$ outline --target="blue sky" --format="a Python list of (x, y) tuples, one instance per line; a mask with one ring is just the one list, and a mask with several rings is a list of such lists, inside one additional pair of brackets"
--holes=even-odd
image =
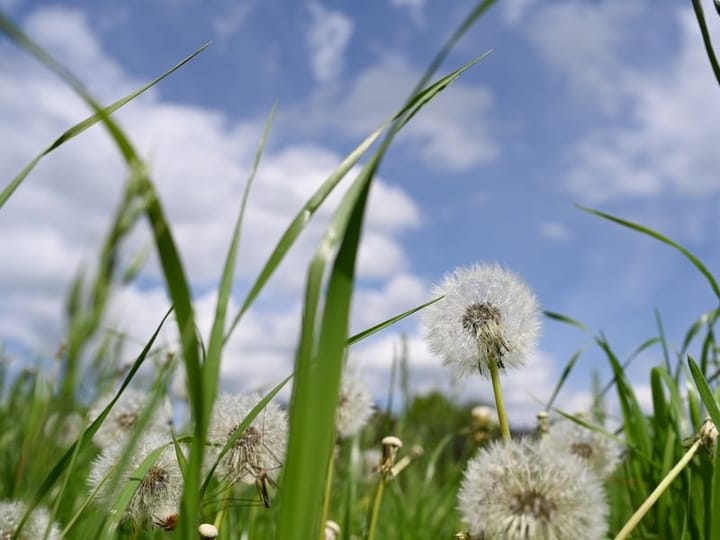
[[(603, 330), (622, 356), (656, 333), (653, 309), (660, 311), (671, 343), (679, 344), (692, 320), (718, 304), (706, 282), (688, 262), (668, 247), (577, 210), (575, 203), (591, 206), (650, 226), (691, 248), (713, 272), (718, 272), (720, 97), (689, 2), (554, 1), (508, 0), (493, 7), (467, 35), (440, 70), (445, 73), (492, 48), (494, 52), (414, 119), (385, 160), (373, 196), (360, 261), (360, 285), (354, 302), (353, 325), (358, 330), (426, 300), (431, 285), (456, 266), (498, 261), (524, 277), (537, 293), (543, 307), (577, 318), (595, 330)], [(278, 116), (251, 201), (237, 282), (237, 301), (294, 212), (338, 161), (398, 106), (434, 53), (474, 4), (466, 1), (395, 0), (315, 2), (162, 0), (122, 2), (43, 2), (0, 0), (0, 7), (61, 61), (66, 62), (100, 99), (110, 102), (153, 78), (204, 43), (214, 42), (206, 52), (117, 115), (150, 165), (173, 224), (195, 291), (200, 321), (207, 326), (213, 307), (213, 292), (247, 172), (268, 110), (278, 100)], [(46, 159), (0, 213), (0, 340), (49, 356), (63, 336), (62, 299), (68, 283), (82, 262), (90, 262), (116, 202), (125, 171), (105, 133), (96, 127)], [(226, 388), (252, 387), (277, 381), (290, 369), (306, 263), (332, 210), (323, 210), (231, 342), (223, 369)], [(0, 42), (0, 169), (6, 183), (50, 140), (89, 113), (71, 93), (3, 38)], [(380, 398), (384, 393), (390, 360), (401, 330), (407, 332), (417, 391), (439, 386), (473, 398), (490, 396), (489, 384), (478, 380), (452, 385), (436, 359), (425, 350), (417, 318), (352, 351)], [(546, 320), (537, 357), (507, 378), (511, 420), (530, 422), (538, 406), (531, 396), (547, 397), (566, 360), (588, 337)], [(138, 283), (117, 292), (108, 326), (123, 328), (139, 339), (147, 337), (167, 307), (155, 260), (150, 260)], [(592, 368), (609, 375), (604, 359), (593, 350), (584, 356), (560, 402), (573, 411), (586, 403)], [(658, 349), (640, 358), (631, 372), (642, 396), (648, 396), (649, 368), (660, 360)], [(147, 231), (138, 231), (128, 244), (129, 255), (147, 245)], [(717, 38), (720, 24), (711, 2), (704, 2), (708, 23)]]

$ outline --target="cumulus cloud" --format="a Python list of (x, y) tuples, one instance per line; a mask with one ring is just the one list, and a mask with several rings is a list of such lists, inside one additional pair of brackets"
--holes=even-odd
[(562, 223), (551, 221), (540, 223), (539, 233), (542, 237), (555, 242), (563, 242), (568, 240), (571, 236), (571, 230)]
[(321, 82), (328, 82), (334, 80), (341, 74), (343, 67), (344, 53), (352, 35), (354, 26), (352, 20), (341, 12), (325, 8), (318, 2), (312, 2), (309, 6), (310, 14), (312, 19), (306, 35), (306, 40), (310, 55), (310, 61), (313, 73), (316, 79)]
[(425, 0), (390, 0), (391, 5), (397, 8), (406, 9), (415, 23), (419, 25), (424, 23), (424, 12)]
[(678, 13), (677, 21), (680, 32), (680, 52), (659, 71), (647, 70), (636, 75), (625, 87), (629, 118), (596, 130), (578, 142), (572, 152), (570, 168), (567, 177), (567, 187), (584, 200), (596, 203), (620, 197), (644, 197), (662, 194), (678, 194), (686, 196), (701, 196), (720, 192), (720, 179), (717, 174), (718, 161), (715, 141), (720, 140), (720, 102), (717, 98), (717, 84), (711, 72), (694, 17), (688, 9)]

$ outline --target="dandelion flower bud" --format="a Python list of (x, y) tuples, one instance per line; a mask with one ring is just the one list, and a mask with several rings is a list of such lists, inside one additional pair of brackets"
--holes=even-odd
[(461, 376), (476, 372), (488, 375), (490, 362), (494, 362), (500, 367), (516, 367), (523, 364), (524, 360), (534, 349), (540, 327), (538, 302), (528, 286), (512, 273), (496, 265), (476, 265), (469, 268), (460, 268), (445, 277), (443, 281), (433, 289), (433, 296), (444, 298), (426, 308), (423, 320), (430, 349), (443, 357), (443, 362), (451, 367)]
[(341, 528), (340, 528), (339, 524), (329, 519), (326, 523), (324, 530), (324, 536), (325, 540), (337, 540), (341, 532)]
[(593, 470), (598, 477), (603, 480), (609, 476), (616, 468), (620, 461), (623, 450), (622, 446), (610, 437), (578, 424), (569, 420), (563, 419), (551, 425), (549, 430), (540, 443), (549, 453), (562, 452), (574, 454)]
[[(60, 529), (54, 524), (50, 524), (50, 517), (47, 511), (42, 508), (36, 508), (30, 515), (28, 519), (23, 526), (18, 537), (19, 540), (33, 540), (45, 538), (52, 540), (60, 540)], [(17, 501), (0, 502), (0, 539), (10, 539), (17, 532), (17, 528), (22, 518), (26, 511), (26, 507), (24, 503)], [(45, 537), (45, 531), (49, 528), (48, 535)]]
[[(176, 520), (183, 489), (183, 477), (178, 464), (175, 447), (167, 435), (159, 432), (150, 432), (141, 438), (131, 455), (126, 469), (122, 471), (120, 488), (131, 481), (138, 484), (122, 519), (144, 528), (155, 526), (171, 529)], [(90, 488), (95, 490), (109, 474), (114, 474), (114, 469), (126, 451), (124, 444), (116, 444), (104, 449), (93, 465), (89, 479)], [(114, 479), (110, 478), (99, 488), (98, 499), (101, 504), (111, 507), (118, 492), (108, 491)], [(157, 459), (150, 467), (141, 479), (137, 478), (136, 471), (148, 456), (158, 448), (163, 448)]]
[(608, 508), (600, 481), (580, 460), (569, 454), (554, 454), (529, 441), (509, 441), (492, 444), (479, 452), (468, 464), (459, 495), (459, 508), (473, 538), (482, 538), (486, 540), (543, 540), (581, 538), (585, 540), (598, 540), (605, 537), (607, 530), (606, 520)]
[(346, 368), (343, 374), (339, 401), (336, 413), (336, 425), (339, 436), (344, 438), (357, 434), (367, 423), (373, 412), (373, 404), (369, 389), (364, 380), (357, 375), (353, 370)]
[(700, 429), (699, 434), (700, 439), (703, 446), (708, 449), (712, 449), (714, 444), (718, 437), (718, 430), (709, 415), (704, 421)]
[[(115, 443), (121, 444), (129, 433), (131, 433), (137, 422), (150, 402), (150, 395), (143, 391), (127, 387), (121, 395), (93, 437), (93, 441), (99, 448), (103, 449)], [(165, 400), (151, 415), (145, 429), (149, 431), (166, 429), (171, 420), (170, 405)], [(91, 423), (98, 417), (113, 398), (115, 394), (108, 394), (101, 398), (92, 409), (89, 416)]]
[(218, 537), (219, 533), (218, 529), (214, 525), (207, 523), (203, 523), (198, 527), (198, 531), (200, 535), (203, 540), (208, 539), (213, 539)]
[[(216, 472), (223, 479), (232, 482), (239, 481), (248, 484), (254, 484), (259, 477), (268, 478), (272, 484), (276, 481), (285, 457), (288, 434), (288, 423), (286, 414), (275, 402), (269, 402), (237, 438), (230, 449), (219, 462)], [(213, 410), (208, 435), (212, 450), (208, 457), (215, 460), (222, 449), (235, 434), (242, 422), (261, 399), (258, 394), (242, 395), (231, 395), (225, 394), (218, 397)]]

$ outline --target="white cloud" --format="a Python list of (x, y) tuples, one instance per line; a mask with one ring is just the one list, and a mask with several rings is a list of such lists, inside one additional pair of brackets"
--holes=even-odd
[(629, 112), (626, 118), (599, 129), (577, 143), (572, 153), (572, 161), (566, 181), (569, 190), (586, 201), (596, 203), (619, 197), (644, 197), (666, 193), (699, 196), (720, 192), (720, 178), (717, 174), (718, 159), (716, 141), (720, 140), (720, 104), (717, 85), (708, 62), (691, 10), (685, 10), (677, 16), (681, 39), (679, 54), (664, 64), (661, 70), (636, 73), (625, 86), (626, 101)]
[(424, 12), (425, 0), (390, 0), (390, 4), (395, 7), (402, 9), (406, 9), (415, 23), (419, 25), (424, 24)]
[[(494, 100), (492, 92), (485, 87), (476, 86), (459, 81), (440, 94), (416, 116), (411, 121), (398, 136), (398, 142), (412, 145), (413, 153), (427, 165), (442, 170), (466, 170), (479, 164), (494, 161), (501, 151), (491, 131), (490, 113)], [(332, 130), (356, 137), (364, 137), (392, 115), (406, 98), (421, 74), (400, 57), (386, 56), (359, 74), (346, 86), (317, 92), (310, 100), (289, 114), (291, 127), (302, 133)]]
[(555, 242), (562, 242), (567, 241), (571, 236), (571, 230), (563, 224), (558, 222), (551, 222), (541, 222), (539, 232), (542, 237)]
[[(96, 126), (45, 158), (0, 211), (0, 298), (0, 339), (20, 339), (30, 350), (50, 354), (63, 336), (63, 295), (82, 262), (91, 267), (120, 196), (125, 174), (123, 164), (101, 126)], [(262, 125), (260, 121), (232, 122), (222, 113), (195, 106), (168, 102), (152, 91), (129, 105), (117, 115), (141, 154), (148, 157), (149, 167), (167, 213), (190, 278), (198, 295), (196, 305), (200, 329), (207, 335), (214, 306), (214, 293), (206, 293), (219, 277)], [(291, 368), (299, 320), (301, 292), (309, 260), (348, 181), (326, 203), (295, 246), (254, 309), (248, 313), (229, 344), (223, 370), (225, 383), (250, 387), (275, 382)], [(266, 151), (248, 206), (238, 262), (237, 289), (242, 293), (295, 213), (343, 157), (317, 144), (299, 142)], [(11, 179), (32, 157), (66, 128), (89, 114), (85, 106), (55, 79), (8, 45), (0, 45), (6, 68), (0, 72), (0, 140), (0, 175)], [(369, 302), (365, 317), (379, 316), (395, 308), (408, 309), (419, 293), (398, 236), (421, 222), (417, 205), (406, 192), (377, 178), (371, 192), (365, 235), (368, 242), (361, 248), (359, 277), (372, 279), (373, 286), (359, 291), (358, 298), (372, 297), (374, 288), (385, 292), (387, 303)], [(55, 8), (34, 12), (28, 23), (39, 42), (53, 46), (103, 98), (115, 99), (124, 88), (140, 86), (106, 55), (81, 13)], [(115, 293), (107, 326), (129, 331), (137, 340), (146, 340), (169, 305), (163, 288), (155, 285), (160, 273), (154, 255), (142, 274), (144, 286), (129, 286)], [(142, 227), (128, 242), (129, 253), (148, 243), (148, 231)], [(174, 344), (172, 323), (162, 343)]]
[[(635, 22), (642, 11), (643, 3), (606, 1), (594, 2), (563, 1), (544, 4), (535, 10), (530, 20), (523, 19), (521, 23), (527, 30), (529, 38), (535, 49), (557, 75), (563, 78), (582, 99), (599, 103), (608, 110), (613, 110), (618, 106), (618, 102), (625, 80), (630, 74), (617, 68), (623, 57), (623, 50), (630, 28), (630, 23)], [(528, 7), (523, 5), (522, 12)]]
[(311, 56), (310, 61), (314, 76), (319, 82), (328, 82), (334, 80), (342, 73), (344, 53), (352, 35), (354, 26), (352, 20), (341, 12), (327, 9), (318, 2), (312, 2), (309, 6), (312, 21), (306, 36), (306, 40)]

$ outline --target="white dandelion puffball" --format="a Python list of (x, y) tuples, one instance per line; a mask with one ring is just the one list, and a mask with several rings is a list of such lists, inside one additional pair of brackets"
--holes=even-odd
[[(36, 508), (30, 515), (17, 538), (20, 540), (33, 540), (45, 538), (52, 540), (59, 540), (61, 536), (60, 530), (56, 524), (51, 524), (49, 514), (44, 508)], [(9, 539), (14, 535), (21, 520), (27, 509), (24, 503), (17, 501), (4, 501), (0, 503), (0, 539)], [(50, 527), (46, 538), (45, 531)]]
[(620, 444), (608, 436), (585, 427), (569, 420), (563, 419), (551, 425), (548, 433), (543, 436), (540, 444), (550, 453), (561, 452), (570, 453), (576, 455), (602, 479), (605, 479), (612, 474), (621, 460), (623, 449)]
[(521, 366), (528, 355), (534, 351), (540, 328), (540, 313), (537, 299), (528, 286), (514, 274), (496, 265), (476, 265), (469, 268), (460, 268), (445, 277), (441, 283), (433, 288), (433, 297), (444, 297), (425, 309), (423, 319), (426, 337), (430, 350), (443, 357), (443, 362), (451, 367), (461, 376), (476, 372), (487, 375), (490, 362), (495, 361), (500, 368)]
[(554, 454), (532, 442), (522, 440), (495, 443), (482, 450), (468, 464), (459, 494), (459, 510), (469, 527), (471, 535), (486, 540), (550, 540), (569, 539), (598, 540), (606, 536), (608, 508), (601, 482), (594, 473), (577, 458), (566, 453)]
[[(126, 388), (105, 419), (93, 437), (93, 441), (101, 450), (115, 443), (122, 444), (129, 433), (131, 433), (137, 422), (150, 402), (151, 396), (143, 391), (131, 388)], [(166, 430), (171, 420), (171, 413), (169, 403), (164, 398), (157, 408), (151, 414), (146, 427), (147, 431)], [(91, 422), (97, 418), (114, 397), (114, 393), (105, 396), (97, 401), (96, 405), (92, 409), (89, 416)]]
[(368, 386), (365, 381), (353, 369), (345, 368), (342, 378), (340, 395), (336, 415), (336, 426), (339, 436), (343, 438), (357, 434), (367, 423), (374, 411), (374, 407)]
[[(240, 481), (252, 485), (260, 475), (265, 475), (275, 482), (279, 474), (285, 457), (288, 435), (288, 422), (286, 414), (275, 402), (270, 401), (235, 441), (233, 445), (220, 461), (215, 473), (222, 479), (232, 482)], [(208, 459), (216, 460), (220, 452), (261, 398), (259, 394), (241, 395), (222, 394), (216, 400), (210, 422), (208, 435), (210, 444), (208, 455)]]
[[(108, 507), (112, 505), (119, 491), (130, 481), (137, 484), (134, 494), (123, 516), (123, 521), (129, 521), (143, 528), (164, 526), (177, 515), (183, 490), (183, 478), (177, 459), (175, 447), (169, 435), (155, 431), (142, 436), (130, 457), (127, 467), (120, 476), (120, 484), (111, 492), (116, 466), (126, 452), (125, 444), (114, 444), (104, 449), (93, 464), (89, 479), (89, 485), (93, 491), (103, 482), (97, 495), (99, 503)], [(142, 479), (137, 479), (136, 470), (151, 453), (162, 446), (163, 450)]]

